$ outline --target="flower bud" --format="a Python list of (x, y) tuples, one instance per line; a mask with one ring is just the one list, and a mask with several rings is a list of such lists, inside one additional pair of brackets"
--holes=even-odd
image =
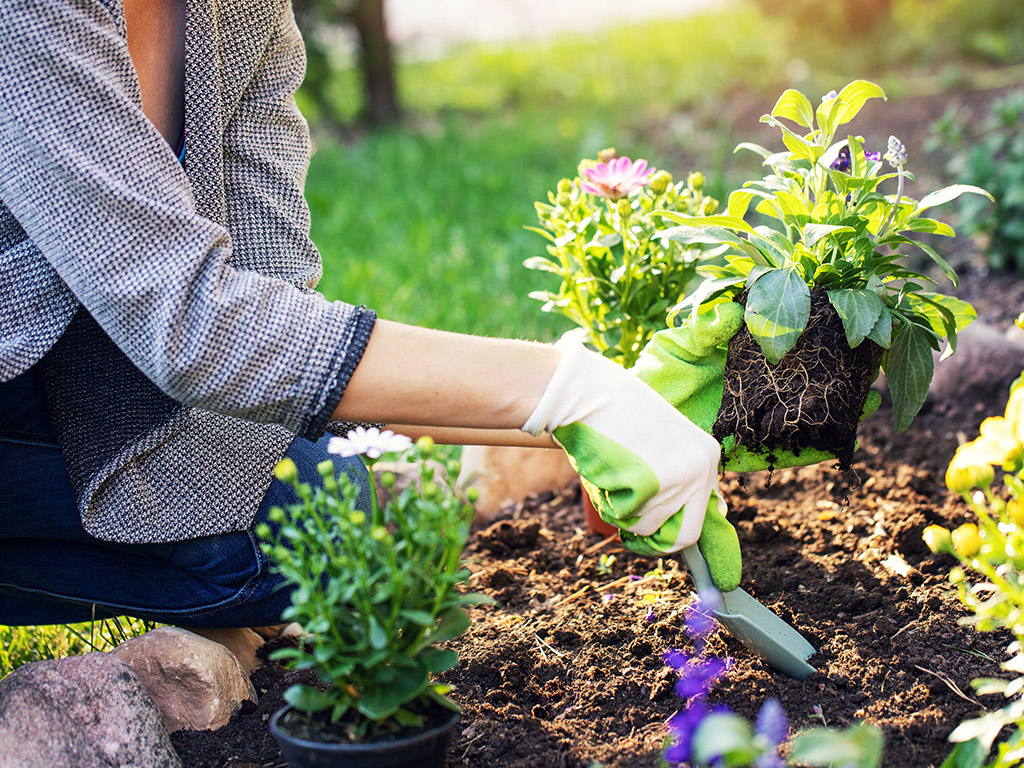
[(291, 484), (297, 483), (298, 477), (298, 472), (297, 467), (292, 459), (286, 457), (280, 460), (275, 467), (274, 474), (279, 481)]
[(672, 174), (664, 170), (659, 170), (650, 178), (649, 187), (655, 194), (660, 194), (664, 193), (672, 182)]
[(699, 172), (694, 172), (689, 174), (688, 179), (688, 186), (695, 191), (700, 191), (704, 188), (705, 182), (703, 174)]
[(461, 465), (458, 460), (452, 459), (447, 462), (446, 469), (449, 478), (457, 478), (461, 471)]
[(977, 526), (972, 523), (965, 523), (952, 532), (951, 537), (953, 547), (958, 554), (965, 558), (972, 558), (980, 551), (981, 545), (981, 540)]
[(936, 554), (946, 553), (951, 551), (952, 547), (951, 533), (947, 528), (937, 525), (928, 525), (923, 532), (923, 539), (930, 551)]
[(362, 526), (366, 521), (366, 514), (360, 510), (355, 510), (349, 514), (348, 518), (350, 523), (355, 526)]
[(1006, 511), (1008, 520), (1018, 527), (1024, 527), (1024, 503), (1016, 498), (1012, 498), (1007, 502)]
[(475, 504), (479, 498), (480, 493), (477, 487), (471, 487), (467, 489), (465, 494), (467, 502), (471, 504)]
[(439, 489), (436, 483), (429, 481), (423, 484), (423, 496), (430, 499), (437, 498), (439, 494)]
[(608, 163), (619, 157), (616, 150), (613, 146), (602, 150), (598, 154), (598, 161), (601, 163)]
[(424, 435), (418, 439), (416, 444), (418, 454), (421, 459), (428, 459), (432, 455), (434, 448), (434, 440), (428, 435)]
[(632, 212), (632, 205), (630, 201), (624, 198), (619, 200), (617, 204), (617, 209), (620, 216), (626, 218), (630, 216)]
[(1024, 313), (1022, 313), (1016, 317), (1015, 324), (1024, 331)]
[(387, 529), (382, 526), (374, 526), (370, 532), (370, 536), (374, 541), (379, 542), (386, 540), (388, 533)]
[(271, 538), (271, 530), (269, 526), (265, 523), (261, 523), (257, 525), (255, 530), (258, 537), (265, 540)]
[(380, 480), (383, 485), (388, 488), (394, 488), (397, 481), (394, 473), (390, 471), (383, 471), (380, 476)]
[(271, 521), (278, 524), (285, 522), (286, 515), (284, 510), (280, 507), (275, 506), (270, 511), (268, 516)]

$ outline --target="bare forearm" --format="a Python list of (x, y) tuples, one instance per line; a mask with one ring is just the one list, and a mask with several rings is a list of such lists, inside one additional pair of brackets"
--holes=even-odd
[(419, 425), (387, 424), (387, 428), (397, 433), (406, 435), (415, 440), (422, 436), (429, 435), (436, 443), (444, 445), (511, 446), (545, 448), (555, 448), (556, 444), (547, 432), (535, 437), (516, 429), (480, 429), (453, 427), (432, 427)]
[(398, 425), (465, 428), (476, 430), (509, 430), (508, 435), (524, 424), (542, 395), (561, 357), (561, 351), (550, 345), (522, 341), (479, 337), (420, 328), (379, 319), (364, 354), (334, 414), (336, 420), (383, 422)]

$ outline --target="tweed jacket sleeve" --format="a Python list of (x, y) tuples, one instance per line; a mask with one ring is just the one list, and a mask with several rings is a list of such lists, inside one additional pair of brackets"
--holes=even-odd
[[(309, 140), (291, 98), (303, 72), (294, 65), (301, 44), (288, 4), (276, 4), (279, 22), (267, 41), (251, 40), (259, 64), (221, 72), (222, 145), (187, 135), (186, 166), (223, 175), (222, 179), (190, 178), (175, 160), (172, 150), (142, 113), (139, 88), (127, 48), (118, 0), (5, 0), (0, 6), (0, 81), (5, 89), (0, 122), (0, 198), (49, 266), (130, 362), (172, 399), (192, 407), (257, 422), (279, 424), (294, 433), (314, 436), (321, 430), (359, 360), (373, 325), (374, 314), (342, 302), (329, 302), (311, 290), (319, 274), (319, 258), (307, 235), (308, 212), (301, 198)], [(222, 153), (222, 163), (212, 162), (203, 153)], [(240, 99), (230, 98), (241, 79)], [(215, 189), (212, 202), (201, 197)]]

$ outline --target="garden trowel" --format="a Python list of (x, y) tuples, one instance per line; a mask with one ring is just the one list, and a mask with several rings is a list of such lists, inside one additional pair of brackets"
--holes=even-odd
[[(743, 644), (760, 655), (775, 669), (798, 680), (803, 680), (816, 669), (806, 661), (816, 650), (801, 634), (741, 588), (722, 593), (722, 608), (713, 612), (718, 621)], [(682, 551), (683, 558), (692, 575), (700, 597), (715, 590), (706, 562), (696, 544)]]

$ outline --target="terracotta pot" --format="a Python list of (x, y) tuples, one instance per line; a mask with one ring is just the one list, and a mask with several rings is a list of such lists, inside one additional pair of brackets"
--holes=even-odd
[(618, 533), (618, 528), (602, 519), (585, 489), (581, 487), (581, 496), (588, 532), (599, 534), (605, 537)]
[(270, 722), (270, 730), (292, 768), (444, 768), (453, 730), (459, 718), (458, 712), (447, 712), (440, 724), (412, 734), (408, 736), (385, 741), (342, 743), (311, 740), (291, 733), (288, 718), (295, 712), (290, 705), (276, 711)]

